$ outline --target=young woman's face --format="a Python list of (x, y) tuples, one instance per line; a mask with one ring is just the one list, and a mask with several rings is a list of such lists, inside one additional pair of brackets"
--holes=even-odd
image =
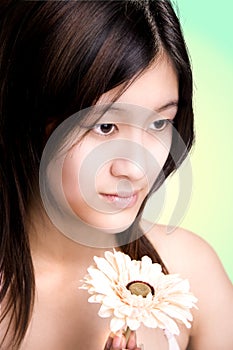
[[(123, 231), (133, 223), (142, 203), (162, 168), (168, 156), (172, 137), (172, 121), (177, 113), (178, 95), (178, 82), (176, 74), (169, 60), (165, 57), (143, 72), (125, 91), (111, 108), (100, 118), (95, 126), (78, 142), (70, 148), (64, 160), (62, 171), (62, 184), (65, 197), (72, 211), (85, 223), (102, 230), (113, 233)], [(110, 103), (118, 88), (106, 93), (98, 100), (98, 105)]]

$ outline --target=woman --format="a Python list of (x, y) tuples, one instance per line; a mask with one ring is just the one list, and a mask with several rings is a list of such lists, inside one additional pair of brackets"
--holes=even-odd
[[(178, 273), (190, 281), (192, 291), (198, 299), (198, 310), (193, 311), (194, 321), (190, 330), (180, 325), (180, 334), (176, 341), (180, 349), (231, 349), (233, 343), (230, 321), (232, 313), (232, 286), (213, 250), (201, 239), (189, 232), (177, 228), (171, 235), (167, 235), (164, 226), (151, 226), (146, 236), (139, 224), (147, 197), (160, 186), (164, 179), (182, 163), (193, 143), (192, 79), (189, 60), (179, 22), (169, 1), (159, 0), (155, 1), (42, 1), (24, 2), (2, 1), (0, 6), (1, 26), (1, 145), (1, 242), (0, 246), (1, 268), (1, 349), (8, 349), (108, 349), (137, 349), (142, 342), (145, 349), (167, 349), (167, 339), (161, 330), (151, 330), (140, 328), (136, 335), (133, 331), (128, 342), (122, 334), (109, 336), (108, 320), (100, 320), (94, 307), (88, 306), (85, 293), (78, 290), (78, 281), (82, 278), (94, 255), (103, 255), (105, 249), (79, 240), (60, 230), (51, 218), (43, 198), (44, 180), (42, 171), (42, 191), (38, 183), (43, 150), (60, 125), (78, 112), (78, 138), (70, 137), (74, 129), (67, 127), (58, 141), (58, 149), (65, 142), (65, 155), (62, 168), (62, 184), (67, 202), (80, 222), (85, 224), (85, 236), (122, 232), (115, 245), (136, 260), (147, 254), (153, 261), (161, 264), (164, 273)], [(121, 153), (107, 159), (93, 175), (96, 185), (92, 195), (99, 199), (92, 205), (86, 189), (78, 185), (72, 171), (76, 166), (83, 175), (82, 165), (89, 154), (99, 155), (105, 146), (115, 144), (119, 140), (125, 146), (136, 146), (141, 155), (139, 160), (127, 152), (126, 157)], [(116, 103), (125, 106), (137, 106), (137, 110), (155, 111), (156, 117), (146, 114), (144, 118), (121, 120), (121, 114), (115, 118), (105, 117), (103, 110), (90, 122), (87, 108), (107, 105), (106, 112)], [(147, 177), (147, 167), (144, 163), (143, 152), (150, 155), (157, 165)], [(154, 134), (161, 129), (165, 133), (163, 138)], [(55, 154), (50, 150), (46, 167)], [(101, 213), (100, 202), (107, 206)], [(116, 190), (119, 183), (124, 185), (120, 191)]]

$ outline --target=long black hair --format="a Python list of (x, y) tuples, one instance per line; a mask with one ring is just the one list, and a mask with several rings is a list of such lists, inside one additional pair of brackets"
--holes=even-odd
[[(39, 165), (47, 135), (46, 131), (51, 124), (53, 129), (73, 113), (95, 104), (102, 94), (119, 85), (126, 86), (130, 80), (141, 72), (164, 51), (169, 56), (177, 73), (179, 84), (179, 103), (174, 125), (186, 146), (186, 153), (179, 145), (179, 141), (173, 137), (172, 146), (176, 148), (176, 158), (169, 156), (162, 170), (166, 178), (183, 161), (193, 142), (192, 76), (188, 54), (178, 19), (169, 0), (121, 1), (26, 1), (2, 0), (0, 4), (0, 143), (0, 301), (2, 307), (0, 322), (7, 318), (12, 334), (11, 346), (17, 348), (23, 340), (29, 323), (34, 301), (35, 284), (33, 267), (27, 230), (29, 208), (33, 201), (38, 200), (39, 190)], [(146, 254), (155, 262), (161, 263), (164, 273), (168, 272), (160, 257), (145, 236), (138, 234), (140, 238), (121, 248), (135, 260)], [(137, 219), (130, 230), (135, 232), (140, 230)], [(160, 185), (161, 181), (156, 184), (154, 190)]]

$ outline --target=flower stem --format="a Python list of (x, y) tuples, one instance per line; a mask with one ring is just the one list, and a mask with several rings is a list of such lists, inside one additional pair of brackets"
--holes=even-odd
[(125, 332), (124, 331), (124, 335), (126, 339), (126, 345), (128, 342), (131, 331), (129, 327), (127, 325), (127, 328)]

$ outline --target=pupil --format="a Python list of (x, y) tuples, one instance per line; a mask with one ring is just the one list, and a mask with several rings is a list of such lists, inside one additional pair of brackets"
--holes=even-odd
[(101, 131), (104, 133), (108, 133), (112, 131), (112, 124), (102, 124), (101, 127)]
[(157, 121), (155, 122), (155, 126), (157, 129), (161, 129), (164, 125), (165, 121), (163, 120), (159, 120), (161, 121)]

